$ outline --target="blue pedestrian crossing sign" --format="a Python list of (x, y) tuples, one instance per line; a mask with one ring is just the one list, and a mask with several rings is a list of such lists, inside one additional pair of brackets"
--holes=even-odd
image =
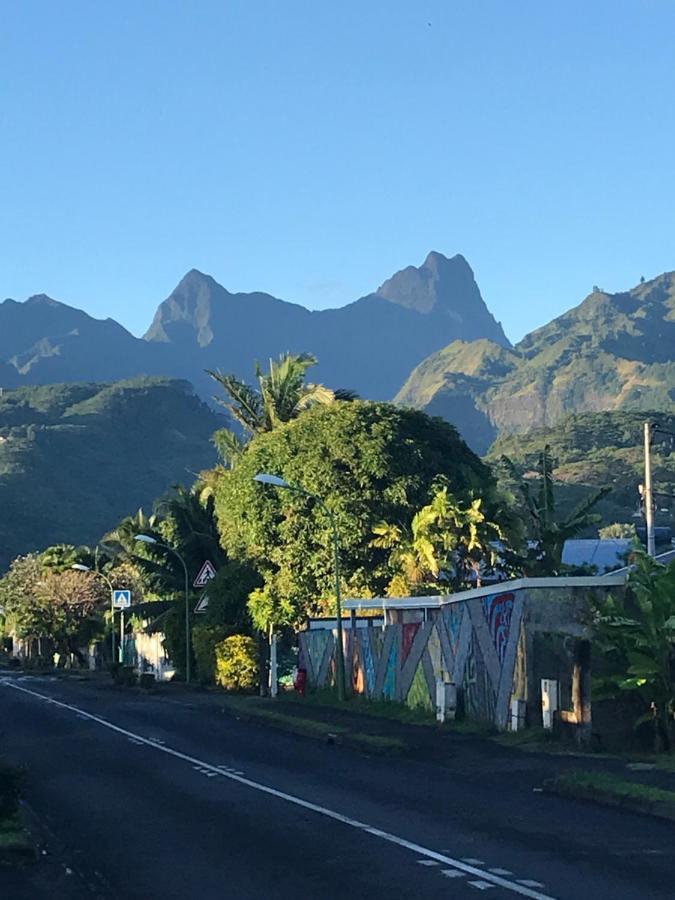
[(131, 591), (127, 589), (113, 590), (113, 605), (117, 608), (122, 608), (122, 609), (130, 607), (131, 603)]

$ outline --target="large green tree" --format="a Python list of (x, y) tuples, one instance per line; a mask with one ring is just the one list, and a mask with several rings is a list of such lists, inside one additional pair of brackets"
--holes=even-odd
[(331, 523), (322, 507), (305, 494), (261, 485), (253, 480), (258, 471), (273, 473), (321, 498), (335, 516), (340, 539), (340, 558), (343, 586), (348, 595), (382, 595), (393, 574), (386, 549), (372, 546), (372, 528), (380, 521), (408, 523), (418, 508), (429, 502), (439, 478), (444, 480), (450, 497), (467, 502), (482, 496), (488, 518), (497, 503), (493, 475), (447, 422), (388, 404), (357, 401), (311, 408), (294, 420), (253, 438), (234, 468), (216, 483), (216, 510), (224, 547), (232, 557), (249, 560), (264, 577), (264, 586), (252, 595), (250, 608), (257, 627), (300, 622), (306, 615), (334, 612), (334, 569)]

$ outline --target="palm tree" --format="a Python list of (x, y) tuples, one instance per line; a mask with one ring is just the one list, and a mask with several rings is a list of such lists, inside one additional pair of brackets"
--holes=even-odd
[(102, 549), (113, 557), (121, 554), (131, 557), (135, 556), (138, 547), (134, 537), (139, 534), (153, 534), (158, 529), (159, 519), (157, 515), (146, 515), (143, 509), (139, 508), (136, 514), (126, 517), (111, 531), (105, 535), (101, 543)]
[(390, 550), (389, 563), (395, 573), (387, 589), (388, 595), (393, 596), (412, 591), (416, 594), (435, 592), (446, 593), (449, 589), (473, 584), (480, 585), (485, 569), (495, 568), (499, 557), (499, 542), (505, 539), (501, 529), (496, 523), (488, 521), (482, 509), (482, 499), (475, 499), (467, 506), (463, 506), (448, 494), (447, 486), (436, 491), (430, 504), (420, 509), (414, 516), (409, 527), (381, 522), (374, 527), (375, 538), (371, 542), (372, 546)]
[(161, 529), (164, 539), (177, 546), (191, 568), (198, 570), (206, 559), (210, 560), (217, 569), (226, 562), (226, 556), (220, 544), (220, 538), (215, 515), (215, 496), (211, 493), (205, 494), (202, 486), (198, 482), (191, 490), (179, 484), (173, 488), (173, 492), (160, 501), (157, 508), (163, 519)]
[(273, 430), (280, 424), (294, 419), (303, 411), (317, 404), (328, 404), (340, 399), (353, 399), (353, 395), (345, 391), (335, 392), (322, 385), (305, 382), (307, 370), (318, 362), (316, 357), (306, 353), (295, 355), (287, 352), (276, 361), (270, 360), (268, 373), (263, 372), (260, 365), (256, 364), (257, 387), (252, 387), (233, 375), (209, 370), (208, 374), (225, 390), (225, 398), (216, 398), (228, 411), (241, 428), (243, 437), (230, 429), (221, 429), (214, 438), (217, 447), (223, 458), (232, 465), (251, 437), (259, 433)]
[(581, 501), (569, 515), (559, 522), (556, 518), (553, 471), (554, 466), (550, 445), (547, 444), (539, 454), (537, 465), (538, 476), (536, 490), (532, 490), (528, 481), (521, 477), (512, 461), (503, 455), (502, 461), (510, 475), (516, 478), (518, 490), (522, 497), (529, 528), (529, 537), (532, 545), (527, 555), (526, 569), (528, 575), (558, 575), (562, 567), (562, 557), (565, 541), (572, 539), (589, 527), (600, 522), (600, 517), (590, 511), (611, 489), (607, 487), (597, 489)]

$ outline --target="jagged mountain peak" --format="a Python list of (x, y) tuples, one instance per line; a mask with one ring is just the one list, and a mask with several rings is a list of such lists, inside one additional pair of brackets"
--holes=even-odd
[(29, 296), (25, 301), (25, 305), (30, 306), (43, 306), (55, 308), (66, 307), (67, 305), (50, 297), (43, 293)]
[(374, 293), (378, 296), (417, 312), (427, 314), (439, 307), (454, 308), (464, 308), (475, 302), (484, 305), (475, 281), (473, 272), (463, 256), (458, 255), (449, 258), (436, 251), (430, 251), (421, 267), (410, 265), (397, 272), (383, 283)]

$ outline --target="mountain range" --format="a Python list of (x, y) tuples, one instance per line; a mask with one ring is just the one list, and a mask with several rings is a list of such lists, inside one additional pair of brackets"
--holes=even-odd
[(207, 275), (192, 269), (160, 305), (144, 338), (136, 338), (112, 319), (99, 320), (44, 295), (0, 303), (0, 387), (77, 381), (100, 382), (146, 375), (160, 375), (189, 380), (204, 399), (211, 399), (214, 385), (205, 370), (216, 369), (251, 379), (254, 363), (286, 352), (311, 351), (320, 360), (310, 377), (329, 386), (354, 390), (364, 398), (391, 400), (421, 408), (452, 421), (475, 450), (485, 452), (497, 436), (555, 424), (568, 414), (622, 409), (675, 411), (675, 273), (666, 273), (625, 292), (612, 294), (595, 289), (583, 302), (512, 346), (483, 300), (468, 262), (460, 255), (449, 258), (432, 251), (420, 267), (409, 266), (393, 275), (372, 293), (338, 309), (312, 311), (263, 293), (231, 293)]
[(320, 361), (311, 376), (333, 387), (349, 388), (370, 399), (391, 399), (411, 371), (422, 360), (451, 341), (487, 338), (499, 345), (510, 346), (502, 330), (485, 305), (468, 262), (459, 254), (451, 259), (431, 252), (421, 267), (408, 267), (383, 283), (375, 292), (339, 309), (313, 311), (262, 293), (230, 293), (212, 278), (195, 270), (188, 272), (168, 298), (160, 304), (145, 338), (137, 339), (112, 319), (99, 320), (41, 294), (19, 303), (9, 299), (0, 304), (0, 378), (8, 384), (114, 380), (150, 373), (189, 379), (203, 397), (211, 396), (213, 384), (204, 371), (212, 368), (251, 378), (255, 361), (275, 357), (284, 352), (312, 352)]

